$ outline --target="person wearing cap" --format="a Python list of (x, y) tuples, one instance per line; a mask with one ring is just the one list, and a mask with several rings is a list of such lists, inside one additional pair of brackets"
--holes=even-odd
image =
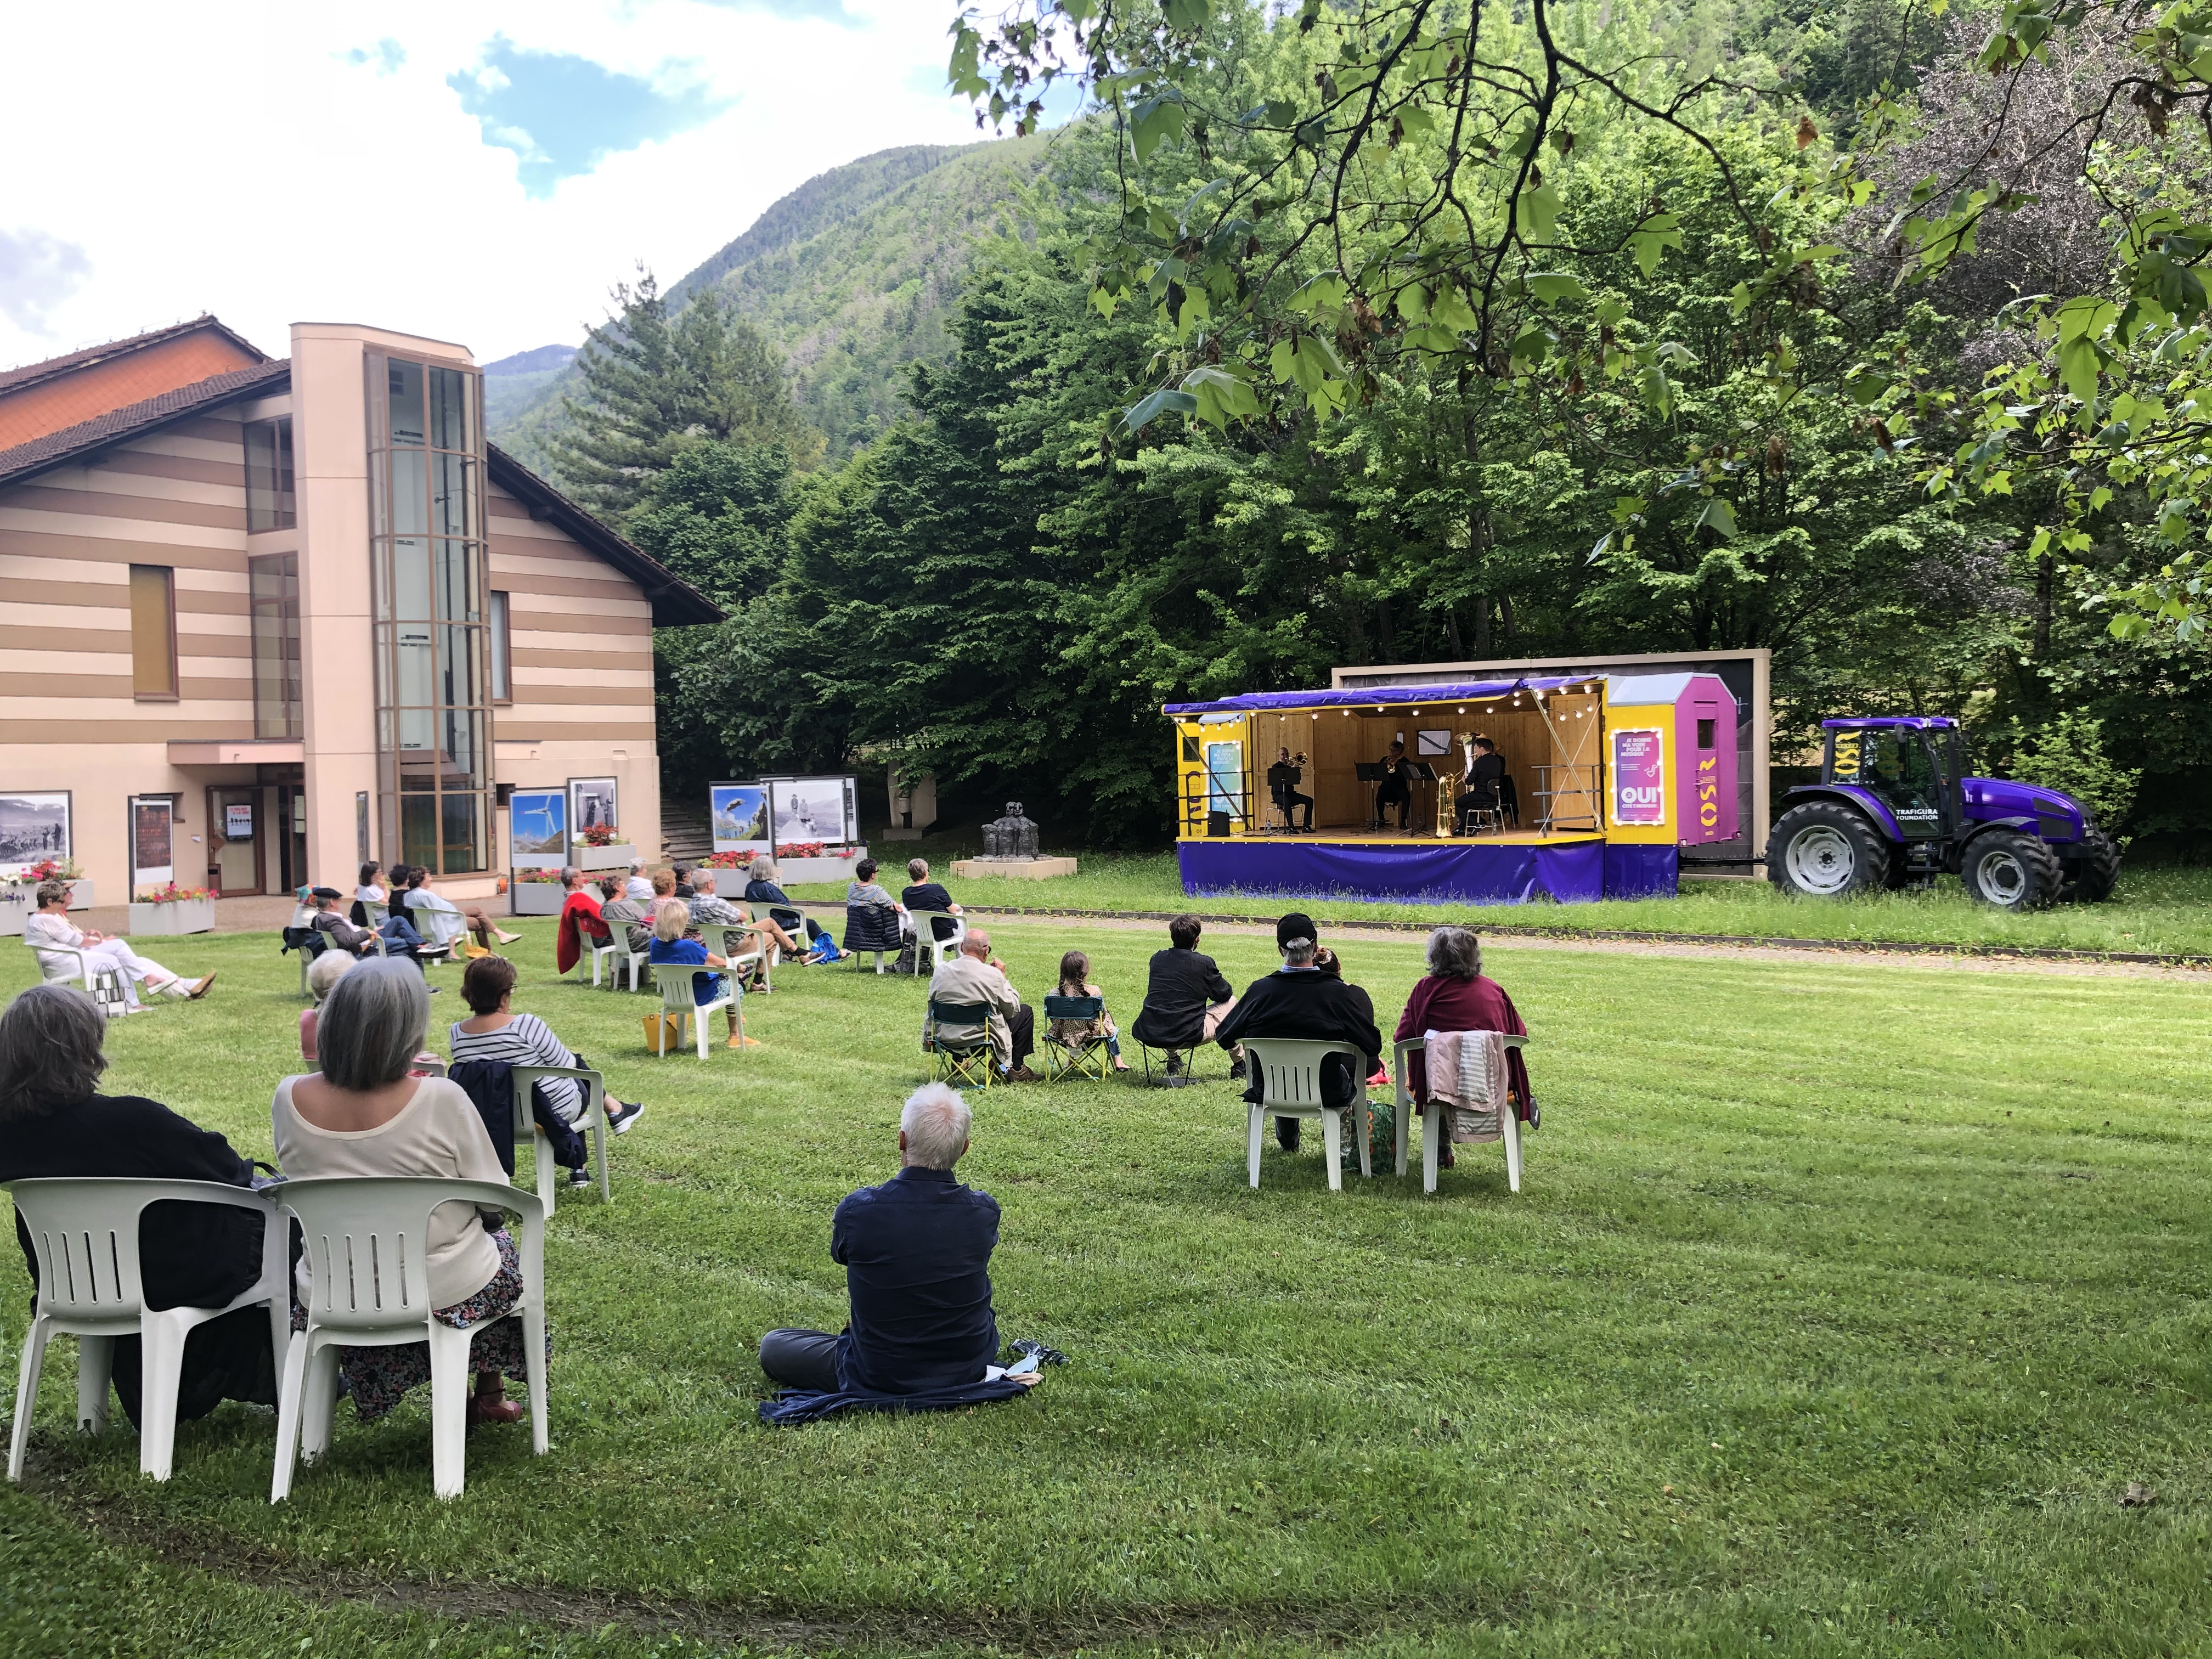
[[(1346, 1107), (1357, 1099), (1361, 1080), (1379, 1069), (1382, 1041), (1370, 995), (1364, 988), (1316, 969), (1317, 929), (1311, 918), (1299, 912), (1282, 916), (1276, 929), (1282, 968), (1249, 985), (1214, 1032), (1214, 1041), (1226, 1050), (1251, 1037), (1343, 1042), (1356, 1048), (1364, 1061), (1356, 1075), (1343, 1054), (1325, 1055), (1320, 1074), (1324, 1105)], [(1277, 1139), (1285, 1150), (1296, 1150), (1300, 1140), (1298, 1119), (1276, 1118)], [(1261, 1097), (1261, 1085), (1255, 1075), (1244, 1097), (1255, 1104)]]
[(316, 886), (307, 890), (313, 908), (307, 926), (325, 935), (330, 944), (356, 957), (372, 952), (375, 945), (375, 935), (372, 931), (355, 927), (337, 908), (344, 897), (339, 890), (325, 886)]

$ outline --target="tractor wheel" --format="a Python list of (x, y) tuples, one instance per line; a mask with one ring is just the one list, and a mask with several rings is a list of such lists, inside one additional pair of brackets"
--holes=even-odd
[(1999, 908), (2019, 911), (2041, 908), (2055, 901), (2062, 887), (2062, 871), (2056, 852), (2038, 836), (2013, 830), (1998, 830), (1977, 836), (1966, 848), (1960, 872), (1968, 892), (1977, 899)]
[(2063, 902), (2096, 902), (2109, 901), (2115, 889), (2121, 863), (2119, 849), (2101, 829), (2093, 824), (2087, 826), (2078, 856), (2065, 862), (2065, 880), (2059, 896)]
[(1777, 823), (1768, 842), (1766, 858), (1769, 879), (1780, 892), (1796, 896), (1838, 897), (1887, 886), (1893, 858), (1893, 848), (1860, 811), (1832, 800), (1815, 800), (1789, 810)]

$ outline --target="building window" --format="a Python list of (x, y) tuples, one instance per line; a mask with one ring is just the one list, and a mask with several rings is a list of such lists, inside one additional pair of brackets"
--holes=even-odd
[(490, 864), (490, 647), (483, 538), (481, 380), (476, 372), (371, 354), (368, 355), (374, 674), (378, 755), (378, 822), (385, 856), (447, 873), (483, 870)]
[(247, 527), (250, 533), (294, 528), (296, 525), (292, 420), (288, 416), (246, 424), (244, 429), (246, 477)]
[(296, 553), (254, 557), (248, 560), (256, 733), (260, 738), (297, 738), (304, 735), (301, 708), (300, 603)]
[(513, 695), (510, 669), (511, 648), (508, 592), (494, 591), (489, 593), (489, 640), (492, 702), (501, 703), (511, 702)]
[(129, 570), (129, 584), (134, 695), (140, 699), (173, 700), (178, 695), (173, 570), (168, 567), (131, 565)]

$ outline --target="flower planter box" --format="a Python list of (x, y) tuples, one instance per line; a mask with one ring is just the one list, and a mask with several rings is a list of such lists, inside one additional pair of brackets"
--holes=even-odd
[(511, 881), (509, 886), (510, 914), (516, 916), (557, 915), (564, 906), (566, 891), (558, 883)]
[(132, 902), (129, 907), (128, 933), (133, 937), (173, 935), (212, 932), (215, 924), (214, 901), (210, 897), (159, 903)]
[(592, 847), (578, 844), (572, 847), (572, 861), (576, 867), (589, 872), (625, 869), (638, 855), (633, 843), (616, 843), (605, 847)]
[[(36, 911), (36, 884), (0, 882), (0, 937), (21, 937), (27, 918)], [(88, 878), (71, 878), (70, 909), (83, 909), (95, 903), (94, 882)]]

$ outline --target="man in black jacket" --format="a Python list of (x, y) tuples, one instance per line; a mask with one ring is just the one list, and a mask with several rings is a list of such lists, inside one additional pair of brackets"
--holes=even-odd
[(1156, 952), (1150, 960), (1147, 992), (1131, 1030), (1140, 1044), (1160, 1049), (1188, 1049), (1213, 1038), (1219, 1024), (1237, 1005), (1232, 988), (1212, 958), (1196, 951), (1202, 927), (1197, 917), (1187, 913), (1170, 920), (1170, 949)]
[[(1355, 1076), (1344, 1055), (1324, 1056), (1320, 1075), (1325, 1105), (1344, 1106), (1355, 1100), (1364, 1079), (1379, 1068), (1382, 1040), (1368, 993), (1315, 967), (1318, 933), (1310, 917), (1294, 912), (1279, 919), (1277, 932), (1284, 967), (1249, 986), (1214, 1034), (1214, 1041), (1227, 1048), (1248, 1037), (1344, 1042), (1356, 1047), (1364, 1059), (1362, 1070)], [(1285, 1150), (1295, 1150), (1300, 1142), (1298, 1119), (1276, 1118), (1278, 1140)], [(1255, 1104), (1261, 1097), (1261, 1083), (1254, 1077), (1244, 1097)]]

